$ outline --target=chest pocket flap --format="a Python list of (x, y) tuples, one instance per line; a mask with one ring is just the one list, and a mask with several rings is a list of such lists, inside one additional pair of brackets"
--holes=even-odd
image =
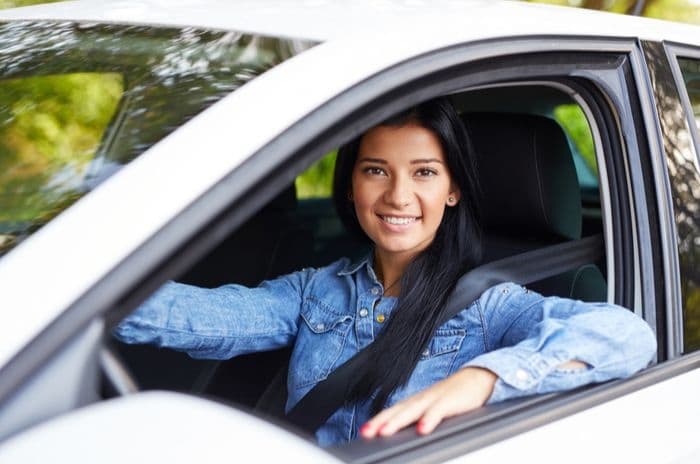
[(428, 346), (421, 355), (421, 360), (423, 360), (438, 356), (457, 351), (459, 350), (466, 335), (466, 331), (463, 329), (453, 329), (447, 330), (443, 329), (439, 329), (431, 340)]
[(303, 308), (301, 316), (311, 331), (317, 334), (321, 334), (331, 331), (335, 331), (342, 334), (346, 333), (350, 325), (342, 323), (352, 320), (351, 316), (346, 314), (344, 315), (338, 314), (327, 309), (323, 303), (314, 299), (309, 299), (309, 304)]

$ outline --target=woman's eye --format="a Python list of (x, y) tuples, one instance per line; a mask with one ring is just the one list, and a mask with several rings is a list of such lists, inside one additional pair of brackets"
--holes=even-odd
[(368, 167), (366, 168), (365, 168), (364, 172), (371, 175), (382, 175), (384, 174), (384, 170), (380, 168), (376, 167)]
[(419, 169), (416, 173), (417, 176), (422, 177), (427, 177), (436, 175), (437, 173), (435, 170), (427, 168), (421, 168), (423, 169)]

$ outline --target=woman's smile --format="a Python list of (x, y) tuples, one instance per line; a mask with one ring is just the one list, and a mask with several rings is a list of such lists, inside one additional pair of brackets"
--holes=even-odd
[(378, 215), (381, 220), (390, 225), (395, 226), (408, 226), (414, 223), (420, 219), (420, 217), (412, 216), (405, 216), (383, 215)]

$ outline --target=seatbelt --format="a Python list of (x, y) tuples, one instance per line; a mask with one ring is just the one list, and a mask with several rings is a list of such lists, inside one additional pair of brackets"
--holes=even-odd
[[(459, 279), (446, 304), (446, 309), (442, 317), (440, 325), (448, 321), (461, 311), (468, 307), (486, 290), (499, 283), (510, 282), (525, 285), (548, 278), (596, 261), (603, 256), (603, 240), (601, 234), (585, 238), (544, 247), (484, 264), (468, 272)], [(349, 396), (353, 377), (361, 365), (370, 362), (369, 350), (365, 348), (344, 363), (307, 393), (287, 414), (287, 419), (293, 424), (310, 433), (314, 433), (334, 412), (340, 408)]]

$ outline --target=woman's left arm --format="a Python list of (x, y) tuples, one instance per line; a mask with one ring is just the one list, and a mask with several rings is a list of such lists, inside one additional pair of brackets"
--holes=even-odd
[(503, 284), (489, 290), (476, 303), (484, 321), (486, 352), (466, 363), (464, 367), (480, 367), (494, 372), (498, 377), (488, 401), (495, 402), (522, 396), (570, 389), (586, 384), (627, 377), (647, 366), (656, 353), (656, 338), (650, 327), (630, 310), (608, 303), (589, 303), (558, 297), (545, 297), (514, 284)]
[(656, 339), (653, 332), (645, 322), (627, 309), (607, 303), (588, 303), (556, 297), (544, 297), (514, 284), (502, 284), (486, 291), (475, 304), (480, 312), (483, 323), (486, 352), (469, 361), (458, 372), (375, 416), (361, 430), (362, 436), (369, 438), (378, 435), (387, 436), (418, 420), (417, 431), (422, 434), (429, 433), (445, 418), (460, 414), (479, 407), (486, 403), (540, 393), (566, 390), (591, 383), (627, 377), (647, 366), (656, 353)]

